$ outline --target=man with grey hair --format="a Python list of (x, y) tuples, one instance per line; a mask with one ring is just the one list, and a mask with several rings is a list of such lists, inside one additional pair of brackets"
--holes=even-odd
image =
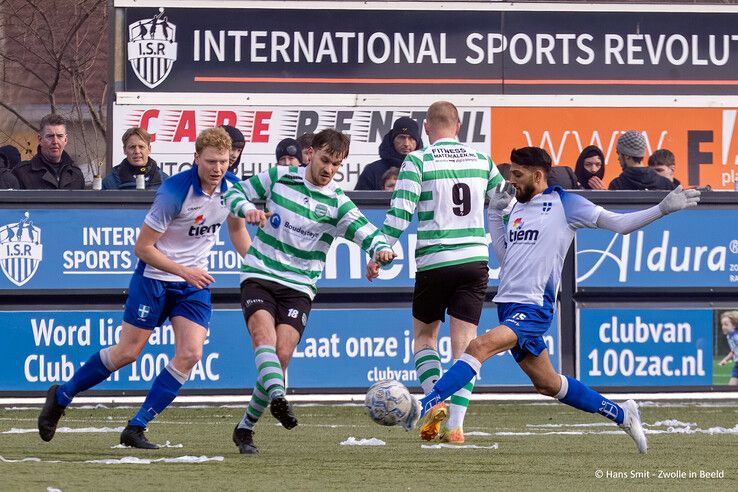
[(608, 190), (672, 190), (677, 186), (669, 180), (658, 174), (643, 162), (647, 147), (646, 139), (641, 132), (630, 130), (621, 135), (617, 143), (616, 149), (619, 162), (623, 170), (619, 176), (612, 180), (609, 186)]
[(84, 175), (71, 158), (64, 150), (68, 142), (66, 121), (60, 114), (50, 114), (43, 117), (41, 121), (38, 136), (38, 152), (28, 161), (24, 161), (14, 168), (13, 172), (19, 183), (20, 189), (84, 189), (85, 185)]

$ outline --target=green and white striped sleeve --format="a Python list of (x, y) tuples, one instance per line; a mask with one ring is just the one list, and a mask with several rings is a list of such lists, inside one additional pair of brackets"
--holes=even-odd
[(386, 239), (373, 224), (371, 224), (368, 220), (348, 197), (339, 190), (337, 190), (338, 207), (337, 222), (337, 228), (339, 232), (344, 238), (357, 244), (374, 259), (376, 252), (385, 249), (390, 249)]
[(421, 194), (422, 168), (422, 153), (411, 153), (405, 159), (401, 167), (395, 189), (392, 196), (390, 207), (380, 232), (387, 238), (390, 245), (395, 243), (410, 224)]
[(499, 184), (505, 181), (501, 174), (492, 160), (488, 157), (487, 159), (490, 166), (490, 171), (488, 183), (486, 191), (487, 196), (490, 197), (495, 187)]
[(247, 212), (256, 209), (252, 202), (255, 200), (266, 200), (270, 194), (272, 183), (277, 181), (279, 171), (277, 165), (264, 172), (252, 176), (235, 184), (228, 190), (224, 196), (224, 202), (231, 215), (235, 217), (244, 218)]

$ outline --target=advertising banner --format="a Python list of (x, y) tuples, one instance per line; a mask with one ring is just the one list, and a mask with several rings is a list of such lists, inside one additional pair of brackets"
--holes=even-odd
[[(240, 106), (180, 105), (117, 105), (113, 107), (113, 132), (115, 136), (113, 147), (113, 162), (117, 164), (125, 158), (122, 144), (119, 139), (128, 128), (140, 126), (152, 135), (152, 157), (167, 174), (172, 175), (190, 167), (193, 161), (194, 146), (198, 133), (205, 129), (224, 124), (233, 126), (242, 131), (246, 142), (237, 176), (248, 176), (263, 171), (276, 164), (275, 149), (283, 138), (296, 138), (306, 133), (316, 133), (325, 128), (332, 128), (351, 135), (350, 151), (335, 179), (343, 190), (353, 190), (361, 172), (366, 165), (379, 159), (379, 147), (395, 121), (401, 117), (409, 117), (415, 120), (422, 133), (427, 107), (366, 108), (325, 106), (315, 107)], [(459, 107), (461, 125), (459, 140), (481, 151), (490, 153), (489, 109)], [(427, 135), (423, 134), (421, 146), (429, 144)]]
[(580, 309), (579, 314), (578, 338), (579, 342), (579, 376), (582, 382), (594, 386), (692, 386), (713, 384), (713, 334), (714, 318), (712, 309)]
[(577, 231), (576, 242), (576, 269), (577, 287), (618, 287), (624, 289), (638, 287), (681, 287), (694, 288), (738, 286), (738, 230), (731, 226), (738, 223), (738, 210), (687, 210), (663, 218), (629, 235), (622, 235), (603, 230), (582, 229)]
[(126, 8), (124, 21), (125, 91), (302, 93), (487, 94), (572, 93), (613, 94), (736, 94), (738, 43), (736, 12), (623, 12), (623, 6), (612, 12), (565, 8), (554, 12), (547, 6), (538, 11), (475, 9), (462, 3), (445, 5), (442, 10), (379, 10), (362, 4), (360, 8), (301, 9), (296, 1), (294, 9), (276, 8)]
[(492, 158), (498, 163), (509, 159), (510, 149), (525, 146), (537, 146), (546, 149), (551, 156), (554, 165), (566, 165), (574, 169), (579, 154), (587, 145), (595, 145), (603, 151), (606, 159), (604, 181), (606, 185), (622, 172), (616, 152), (617, 140), (624, 131), (634, 129), (643, 133), (647, 142), (645, 161), (656, 149), (668, 149), (675, 155), (675, 177), (685, 186), (709, 186), (716, 190), (734, 190), (738, 179), (738, 128), (736, 124), (737, 109), (707, 108), (652, 108), (532, 107), (497, 107), (491, 109)]
[[(0, 290), (37, 289), (126, 289), (138, 260), (133, 253), (135, 242), (146, 213), (145, 209), (131, 209), (96, 208), (92, 209), (0, 209)], [(394, 247), (397, 257), (390, 265), (381, 270), (379, 279), (371, 284), (364, 278), (367, 256), (356, 243), (336, 238), (327, 256), (326, 267), (317, 285), (319, 290), (323, 288), (368, 288), (401, 287), (411, 289), (414, 284), (416, 265), (414, 256), (417, 224), (415, 219)], [(212, 288), (238, 288), (240, 259), (227, 234), (221, 227), (218, 240), (210, 255), (209, 271), (216, 280)], [(362, 209), (366, 216), (377, 228), (382, 226), (387, 209)], [(498, 285), (499, 266), (490, 250), (490, 286)], [(255, 229), (249, 225), (250, 236), (255, 236)], [(269, 222), (265, 227), (273, 227)]]
[[(312, 311), (304, 336), (297, 348), (287, 374), (288, 387), (293, 389), (314, 388), (344, 389), (349, 388), (366, 388), (379, 379), (395, 379), (409, 386), (417, 386), (412, 353), (411, 309), (407, 308), (375, 309), (316, 309)], [(80, 311), (30, 312), (0, 312), (0, 321), (6, 332), (6, 342), (0, 346), (0, 391), (42, 391), (52, 384), (69, 380), (77, 369), (95, 352), (113, 344), (120, 338), (122, 312), (118, 311)], [(215, 309), (202, 358), (192, 371), (184, 389), (251, 389), (257, 376), (250, 342), (240, 310)], [(137, 361), (115, 373), (95, 389), (104, 390), (147, 390), (155, 377), (167, 364), (174, 353), (174, 333), (168, 321), (163, 327), (155, 329), (145, 349)], [(477, 386), (530, 385), (529, 381), (508, 352), (494, 357), (485, 364)], [(555, 320), (545, 338), (555, 368), (560, 367), (558, 324)], [(446, 322), (441, 329), (439, 352), (446, 370), (453, 362)], [(486, 307), (480, 323), (480, 332), (497, 324), (496, 308)]]

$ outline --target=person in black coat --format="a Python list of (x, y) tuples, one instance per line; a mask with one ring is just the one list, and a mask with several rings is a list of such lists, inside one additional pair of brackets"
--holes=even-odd
[(392, 128), (384, 137), (379, 147), (379, 155), (380, 159), (367, 165), (359, 177), (355, 190), (384, 190), (384, 185), (382, 177), (391, 167), (400, 167), (407, 154), (423, 147), (420, 129), (415, 121), (408, 117), (401, 117), (394, 124)]
[(658, 149), (648, 158), (648, 166), (654, 170), (658, 174), (670, 180), (678, 187), (681, 183), (675, 176), (675, 156), (669, 149)]
[(675, 189), (676, 185), (664, 177), (657, 174), (653, 169), (648, 167), (643, 161), (647, 148), (645, 137), (638, 131), (626, 131), (618, 140), (616, 149), (623, 172), (609, 184), (609, 190), (665, 190), (669, 191)]
[(238, 171), (240, 164), (241, 158), (245, 145), (245, 139), (243, 133), (236, 127), (229, 125), (220, 125), (227, 132), (231, 139), (232, 145), (229, 154), (229, 166), (228, 171), (238, 175), (242, 174)]
[(102, 183), (102, 190), (119, 190), (136, 189), (136, 179), (138, 175), (144, 175), (144, 188), (148, 190), (156, 190), (168, 176), (159, 167), (155, 160), (149, 157), (151, 150), (151, 135), (141, 127), (135, 127), (127, 129), (122, 137), (123, 149), (126, 156), (119, 165), (113, 167), (111, 171), (104, 179)]
[(59, 114), (50, 114), (41, 119), (38, 137), (39, 143), (37, 153), (28, 161), (21, 162), (18, 166), (13, 169), (13, 174), (17, 178), (20, 189), (59, 189), (80, 190), (85, 188), (84, 174), (64, 150), (68, 142), (66, 120)]
[(607, 190), (603, 182), (605, 170), (605, 158), (601, 149), (594, 145), (591, 145), (584, 148), (577, 159), (574, 172), (580, 185), (583, 189), (598, 190)]
[(20, 185), (11, 170), (20, 162), (20, 153), (16, 148), (10, 145), (0, 147), (0, 189), (17, 189)]
[(549, 186), (559, 186), (564, 189), (579, 189), (580, 187), (576, 176), (573, 170), (569, 166), (563, 165), (552, 166), (548, 178), (548, 182)]
[(1, 147), (0, 148), (0, 166), (8, 169), (12, 171), (21, 162), (20, 153), (16, 147), (12, 145), (6, 145)]

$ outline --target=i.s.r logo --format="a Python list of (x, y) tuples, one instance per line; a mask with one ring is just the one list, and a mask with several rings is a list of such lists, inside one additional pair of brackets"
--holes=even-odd
[(22, 286), (33, 278), (43, 258), (43, 246), (41, 242), (41, 229), (33, 224), (27, 210), (18, 222), (4, 225), (0, 229), (0, 267), (7, 278), (18, 287)]
[(159, 8), (158, 14), (149, 19), (144, 19), (131, 23), (128, 28), (129, 40), (127, 47), (128, 59), (137, 77), (143, 84), (152, 89), (162, 83), (168, 76), (177, 58), (176, 27), (164, 14), (164, 8)]

